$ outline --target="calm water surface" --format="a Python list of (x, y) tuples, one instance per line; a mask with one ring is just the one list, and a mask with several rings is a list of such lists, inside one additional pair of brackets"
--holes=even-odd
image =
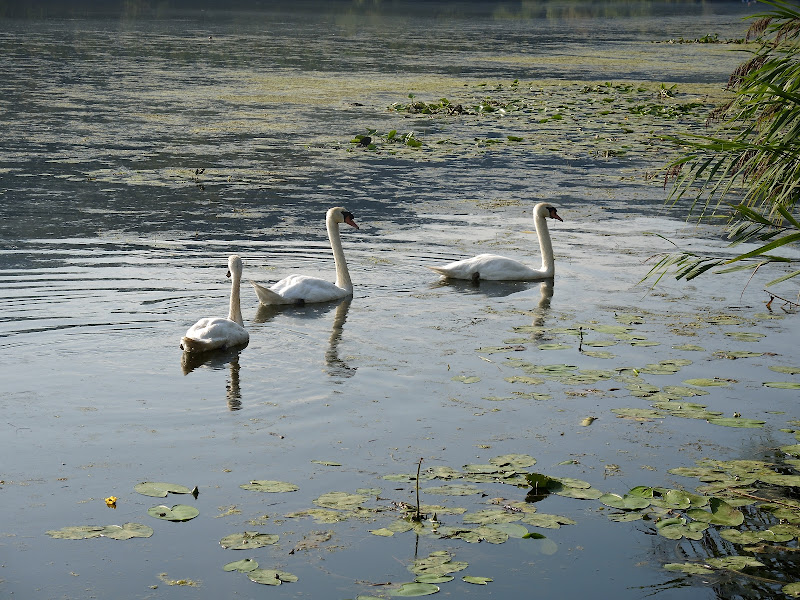
[[(0, 146), (0, 397), (3, 513), (0, 592), (18, 598), (180, 598), (187, 590), (164, 579), (198, 581), (200, 597), (262, 597), (265, 589), (221, 567), (245, 555), (219, 547), (219, 538), (242, 530), (279, 533), (280, 544), (251, 553), (265, 567), (293, 572), (300, 580), (267, 591), (277, 597), (344, 598), (388, 593), (378, 583), (412, 581), (406, 566), (438, 549), (470, 564), (464, 573), (494, 578), (487, 588), (454, 580), (440, 591), (453, 597), (514, 598), (532, 593), (629, 598), (710, 598), (726, 592), (660, 569), (686, 549), (605, 517), (598, 503), (554, 497), (538, 509), (577, 520), (579, 524), (545, 532), (554, 547), (516, 538), (498, 546), (401, 534), (387, 539), (368, 533), (391, 521), (354, 519), (333, 525), (284, 517), (326, 492), (381, 488), (373, 507), (413, 501), (413, 485), (382, 478), (428, 466), (460, 467), (509, 453), (531, 454), (540, 473), (584, 479), (604, 491), (624, 493), (634, 485), (695, 486), (666, 472), (702, 458), (760, 458), (794, 438), (781, 430), (796, 415), (797, 393), (761, 386), (782, 377), (767, 367), (793, 364), (798, 319), (765, 311), (763, 283), (775, 275), (719, 277), (691, 284), (666, 281), (653, 292), (636, 285), (650, 267), (643, 261), (668, 245), (646, 233), (660, 233), (698, 250), (723, 248), (714, 231), (685, 223), (682, 212), (663, 210), (664, 189), (645, 175), (664, 163), (665, 149), (642, 150), (615, 159), (590, 150), (577, 132), (611, 135), (588, 120), (538, 146), (488, 148), (473, 141), (547, 129), (545, 125), (495, 115), (446, 119), (388, 111), (391, 103), (448, 98), (465, 103), (501, 83), (542, 99), (548, 85), (593, 86), (608, 81), (721, 88), (743, 55), (728, 45), (653, 43), (681, 37), (742, 38), (747, 5), (732, 3), (511, 4), (455, 10), (445, 3), (418, 6), (296, 5), (298, 9), (101, 14), (86, 12), (0, 19), (0, 104), (4, 129)], [(200, 316), (226, 315), (226, 257), (241, 254), (247, 279), (268, 282), (298, 271), (334, 278), (323, 222), (328, 206), (347, 206), (361, 227), (341, 235), (356, 289), (352, 302), (269, 312), (244, 285), (243, 310), (252, 341), (244, 351), (194, 363), (184, 361), (177, 342)], [(762, 429), (736, 429), (670, 417), (646, 423), (618, 420), (610, 409), (649, 406), (626, 387), (632, 369), (679, 357), (693, 360), (674, 375), (641, 375), (657, 387), (706, 376), (738, 380), (701, 398), (710, 409), (767, 421)], [(554, 290), (537, 283), (472, 286), (441, 283), (423, 267), (486, 251), (539, 261), (529, 212), (539, 199), (553, 202), (564, 220), (550, 227), (558, 260)], [(161, 522), (144, 514), (159, 501), (134, 493), (133, 485), (150, 479), (200, 487), (198, 499), (171, 496), (163, 502), (194, 504), (202, 515), (189, 523)], [(509, 358), (615, 372), (621, 379), (582, 384), (547, 379), (537, 386), (517, 382)], [(152, 525), (154, 537), (127, 541), (51, 539), (43, 532), (71, 525), (131, 522)], [(488, 497), (429, 497), (423, 501), (480, 509), (493, 497), (522, 501), (524, 488), (485, 485)], [(377, 129), (376, 139), (393, 129), (425, 141), (418, 151), (383, 141), (375, 152), (354, 147), (352, 137)], [(259, 494), (238, 488), (253, 479), (288, 480), (301, 488), (292, 494)], [(578, 352), (580, 326), (605, 347), (607, 358)], [(289, 551), (315, 529), (334, 533), (320, 549)], [(596, 326), (629, 326), (634, 336), (620, 341)], [(733, 361), (722, 354), (753, 349), (771, 354)], [(115, 512), (102, 502), (110, 494), (120, 498)], [(754, 334), (752, 342), (729, 335), (742, 330)], [(686, 343), (703, 351), (675, 350)]]

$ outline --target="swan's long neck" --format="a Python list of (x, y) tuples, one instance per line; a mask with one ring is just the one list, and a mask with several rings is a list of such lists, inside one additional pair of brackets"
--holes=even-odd
[(554, 257), (552, 245), (548, 227), (545, 216), (538, 214), (535, 217), (535, 226), (539, 242), (542, 259), (542, 263), (541, 272), (546, 276), (551, 278), (554, 274)]
[(237, 270), (231, 270), (231, 288), (229, 312), (228, 320), (235, 322), (241, 326), (244, 326), (240, 301), (240, 291), (241, 273)]
[(352, 293), (353, 287), (343, 250), (339, 230), (339, 225), (335, 220), (333, 215), (328, 215), (326, 219), (326, 225), (330, 242), (334, 257), (336, 272), (336, 278), (335, 285)]

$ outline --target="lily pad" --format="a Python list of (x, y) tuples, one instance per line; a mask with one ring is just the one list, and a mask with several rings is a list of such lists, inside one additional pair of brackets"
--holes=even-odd
[(222, 567), (224, 571), (250, 572), (258, 568), (258, 562), (253, 559), (249, 558), (245, 558), (240, 560), (228, 563)]
[(294, 484), (285, 482), (269, 480), (251, 480), (250, 483), (240, 485), (240, 488), (250, 491), (267, 492), (271, 493), (292, 492), (299, 490), (298, 486)]
[(704, 532), (709, 526), (707, 523), (699, 522), (691, 522), (687, 524), (685, 519), (679, 518), (667, 519), (656, 524), (656, 526), (659, 534), (669, 539), (676, 540), (683, 538), (694, 540), (699, 540), (703, 538)]
[(714, 572), (713, 570), (696, 563), (668, 563), (664, 565), (664, 569), (671, 571), (679, 571), (688, 574), (707, 575)]
[(403, 583), (400, 588), (389, 593), (393, 596), (404, 597), (416, 597), (430, 595), (439, 591), (439, 587), (433, 584), (416, 582)]
[(461, 382), (467, 384), (477, 383), (477, 382), (481, 381), (481, 378), (477, 376), (468, 376), (460, 375), (462, 376), (457, 376), (451, 377), (452, 381)]
[(106, 526), (101, 533), (102, 537), (107, 537), (111, 539), (124, 540), (135, 538), (148, 538), (152, 536), (155, 531), (150, 527), (143, 524), (129, 522), (121, 526), (113, 525)]
[(730, 381), (722, 379), (716, 378), (694, 378), (683, 381), (684, 384), (702, 387), (722, 387), (730, 385)]
[(486, 525), (486, 527), (497, 530), (511, 538), (521, 539), (530, 532), (524, 526), (514, 523), (496, 523)]
[(461, 518), (464, 523), (480, 524), (501, 523), (509, 523), (520, 520), (522, 515), (518, 513), (510, 512), (500, 509), (485, 509), (475, 512), (466, 514)]
[(294, 518), (308, 516), (312, 517), (316, 523), (323, 524), (330, 524), (345, 521), (349, 518), (348, 514), (332, 510), (322, 509), (305, 509), (307, 510), (293, 512), (285, 515), (288, 518)]
[(462, 580), (467, 583), (479, 585), (485, 585), (489, 582), (491, 582), (494, 580), (492, 578), (473, 576), (462, 576)]
[(180, 504), (170, 507), (163, 505), (156, 506), (150, 508), (147, 512), (150, 516), (161, 519), (176, 522), (183, 522), (193, 519), (199, 515), (199, 510), (192, 506)]
[(344, 492), (330, 492), (322, 495), (313, 501), (314, 504), (326, 508), (342, 510), (351, 510), (358, 507), (367, 500), (366, 496), (358, 494), (351, 494)]
[(784, 593), (791, 597), (796, 598), (800, 597), (800, 582), (796, 582), (784, 585), (781, 589)]
[(258, 548), (274, 544), (279, 540), (278, 534), (268, 534), (256, 532), (243, 532), (241, 533), (233, 534), (226, 536), (219, 541), (220, 545), (224, 548), (232, 550), (240, 550)]
[(765, 382), (762, 384), (766, 387), (769, 387), (779, 389), (800, 389), (800, 383), (796, 382)]
[(763, 333), (751, 332), (735, 331), (737, 332), (726, 332), (725, 335), (733, 338), (739, 341), (752, 342), (757, 342), (762, 338), (767, 336)]
[(502, 467), (508, 467), (512, 469), (523, 469), (535, 465), (537, 461), (534, 457), (526, 454), (506, 454), (489, 459), (489, 463), (495, 465)]
[(46, 534), (57, 539), (69, 539), (73, 540), (100, 537), (106, 526), (86, 526), (70, 526), (57, 530), (50, 530), (46, 531)]
[(776, 372), (793, 375), (800, 374), (800, 366), (770, 366), (769, 369)]
[(764, 567), (765, 564), (752, 557), (742, 556), (726, 556), (728, 557), (714, 558), (708, 558), (707, 563), (715, 567), (729, 569), (738, 571), (748, 567)]
[(610, 493), (605, 493), (598, 500), (607, 506), (614, 508), (625, 510), (636, 510), (648, 507), (651, 503), (650, 499), (638, 496), (627, 495), (623, 496)]
[(765, 422), (759, 420), (737, 417), (714, 417), (707, 419), (709, 423), (722, 426), (742, 428), (759, 428), (764, 426)]
[(573, 525), (577, 522), (570, 518), (558, 515), (539, 513), (525, 515), (520, 521), (533, 526), (551, 529), (558, 529), (562, 525)]
[(415, 581), (419, 583), (437, 584), (438, 583), (446, 583), (454, 580), (454, 577), (450, 575), (435, 575), (427, 574), (418, 576)]
[(436, 487), (432, 487), (423, 489), (424, 493), (434, 494), (456, 496), (464, 496), (482, 493), (482, 490), (474, 486), (462, 484), (448, 484)]
[(298, 580), (297, 576), (287, 572), (269, 569), (262, 569), (258, 568), (250, 571), (247, 574), (249, 579), (256, 583), (268, 585), (279, 585), (284, 582), (295, 582)]
[(193, 491), (190, 488), (177, 484), (161, 482), (143, 482), (134, 486), (134, 491), (135, 491), (143, 495), (154, 497), (166, 497), (168, 493), (181, 494), (189, 494)]

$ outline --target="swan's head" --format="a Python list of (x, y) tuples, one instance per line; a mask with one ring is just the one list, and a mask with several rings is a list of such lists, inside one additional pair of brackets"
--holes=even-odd
[(546, 203), (540, 203), (535, 206), (534, 211), (534, 218), (550, 218), (564, 222), (561, 218), (557, 213), (556, 208)]
[(345, 223), (357, 229), (360, 227), (355, 223), (353, 214), (341, 207), (335, 207), (328, 210), (327, 216), (326, 218), (338, 224)]
[(241, 258), (237, 255), (231, 255), (228, 260), (228, 271), (226, 275), (229, 279), (234, 274), (241, 275), (243, 267)]

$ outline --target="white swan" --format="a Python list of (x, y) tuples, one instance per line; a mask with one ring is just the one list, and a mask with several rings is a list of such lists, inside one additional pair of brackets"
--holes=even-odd
[(240, 257), (236, 255), (231, 255), (228, 261), (229, 268), (227, 276), (231, 278), (232, 283), (228, 318), (215, 317), (202, 319), (189, 328), (181, 341), (181, 348), (186, 352), (195, 353), (246, 345), (249, 341), (249, 335), (243, 324), (240, 302), (240, 286), (242, 271), (242, 262)]
[(427, 267), (446, 278), (472, 280), (476, 282), (479, 280), (512, 281), (540, 280), (554, 277), (554, 256), (546, 218), (550, 218), (562, 221), (555, 208), (546, 203), (539, 203), (534, 208), (533, 212), (535, 226), (542, 256), (542, 269), (533, 269), (515, 260), (492, 254), (481, 254), (469, 259), (453, 262), (440, 267)]
[(268, 288), (251, 281), (261, 304), (270, 305), (302, 304), (325, 302), (341, 299), (352, 295), (353, 288), (342, 247), (339, 230), (339, 224), (345, 223), (357, 229), (359, 228), (355, 222), (352, 214), (341, 207), (335, 207), (328, 210), (326, 216), (326, 225), (329, 238), (334, 257), (336, 272), (336, 282), (334, 283), (315, 277), (303, 275), (290, 275)]

